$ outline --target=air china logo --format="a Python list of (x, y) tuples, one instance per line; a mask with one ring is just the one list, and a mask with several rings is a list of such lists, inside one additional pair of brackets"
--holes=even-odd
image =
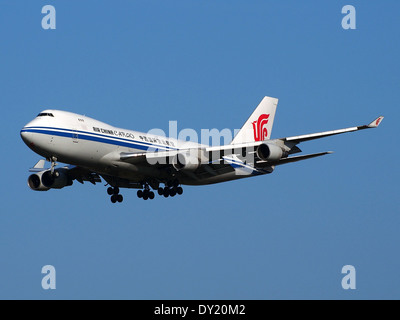
[(262, 141), (266, 139), (268, 135), (268, 131), (266, 127), (266, 126), (268, 122), (269, 114), (261, 114), (257, 121), (252, 122), (254, 134), (254, 140), (257, 141)]
[(378, 118), (376, 121), (376, 126), (378, 126), (380, 122), (382, 119), (383, 118)]

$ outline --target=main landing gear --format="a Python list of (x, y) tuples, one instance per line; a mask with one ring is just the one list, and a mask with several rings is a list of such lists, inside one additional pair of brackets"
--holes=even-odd
[(158, 189), (158, 193), (160, 196), (164, 196), (166, 198), (170, 196), (170, 197), (174, 197), (176, 195), (182, 195), (183, 191), (182, 187), (178, 186), (168, 187), (167, 185), (166, 187)]
[(154, 199), (155, 195), (154, 192), (148, 189), (143, 189), (145, 190), (138, 190), (137, 195), (138, 197), (144, 199), (142, 200)]
[[(178, 180), (173, 180), (165, 182), (165, 187), (160, 187), (158, 182), (150, 185), (147, 181), (143, 183), (143, 190), (137, 190), (137, 196), (141, 199), (146, 200), (150, 199), (151, 200), (155, 198), (155, 193), (151, 189), (157, 190), (157, 192), (160, 196), (164, 196), (165, 198), (169, 197), (173, 197), (176, 195), (183, 195), (183, 190)], [(107, 188), (107, 193), (111, 196), (110, 199), (112, 203), (123, 202), (123, 196), (119, 193), (120, 191), (119, 187), (113, 187), (111, 186)]]
[(111, 196), (111, 202), (114, 203), (119, 202), (120, 204), (123, 200), (123, 196), (120, 194), (119, 193), (119, 188), (117, 187), (110, 187), (107, 189), (107, 193)]
[[(164, 196), (166, 198), (170, 196), (170, 197), (174, 197), (176, 195), (180, 195), (184, 192), (181, 186), (179, 186), (179, 181), (177, 180), (173, 180), (175, 181), (169, 181), (166, 183), (164, 188), (160, 187), (158, 187), (157, 191), (160, 196)], [(138, 190), (137, 195), (138, 197), (144, 199), (142, 200), (154, 199), (155, 195), (153, 191), (151, 191), (149, 185), (146, 183), (144, 187), (144, 190)]]

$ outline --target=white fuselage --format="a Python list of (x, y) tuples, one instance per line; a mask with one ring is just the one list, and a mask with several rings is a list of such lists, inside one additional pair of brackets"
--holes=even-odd
[[(144, 153), (148, 151), (163, 151), (178, 150), (182, 148), (203, 148), (208, 147), (192, 142), (180, 141), (176, 139), (153, 135), (115, 127), (88, 117), (64, 111), (54, 110), (44, 110), (21, 130), (21, 136), (25, 143), (36, 153), (48, 159), (54, 157), (60, 162), (83, 167), (103, 175), (113, 176), (134, 181), (139, 181), (146, 177), (153, 177), (162, 178), (168, 174), (159, 168), (151, 165), (137, 165), (120, 161), (120, 153)], [(237, 175), (233, 171), (228, 173), (201, 180), (191, 179), (190, 175), (180, 174), (180, 180), (182, 184), (205, 184), (221, 182), (245, 177)]]

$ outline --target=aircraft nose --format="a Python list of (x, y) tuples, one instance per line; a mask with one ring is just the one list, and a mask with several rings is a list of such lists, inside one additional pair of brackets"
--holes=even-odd
[(25, 127), (21, 129), (20, 134), (20, 135), (22, 139), (25, 143), (26, 145), (27, 143), (28, 147), (31, 142), (31, 139), (30, 139), (31, 134), (27, 131), (26, 127)]
[(26, 124), (21, 130), (20, 133), (20, 135), (25, 144), (29, 146), (30, 147), (34, 146), (33, 141), (33, 134), (30, 129), (34, 124), (35, 119)]
[(31, 127), (31, 122), (30, 122), (27, 124), (21, 129), (20, 134), (21, 137), (24, 142), (27, 146), (31, 148), (35, 147), (36, 140), (38, 140), (35, 137), (35, 133), (33, 132), (32, 131), (30, 127)]

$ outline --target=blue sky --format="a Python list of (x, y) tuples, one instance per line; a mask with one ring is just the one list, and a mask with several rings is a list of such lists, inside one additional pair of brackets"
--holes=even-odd
[[(395, 127), (399, 116), (400, 85), (399, 1), (353, 1), (69, 1), (1, 1), (0, 6), (0, 77), (3, 138), (0, 231), (0, 299), (7, 299), (400, 299), (400, 260), (398, 252), (400, 219), (398, 150)], [(276, 138), (366, 124), (381, 114), (386, 117), (380, 128), (300, 144), (305, 153), (333, 150), (335, 154), (279, 167), (270, 175), (205, 187), (184, 187), (184, 196), (145, 202), (137, 198), (134, 190), (123, 190), (125, 202), (112, 206), (104, 186), (87, 184), (46, 192), (34, 192), (27, 187), (28, 170), (40, 158), (24, 145), (19, 135), (20, 129), (43, 109), (56, 108), (84, 114), (120, 127), (146, 132), (154, 128), (168, 129), (168, 120), (178, 120), (178, 129), (238, 129), (265, 95), (280, 98), (272, 136)], [(344, 30), (341, 26), (342, 6), (353, 4), (357, 11), (357, 30)], [(45, 291), (41, 286), (41, 268), (53, 264), (57, 273), (57, 289)], [(343, 290), (341, 269), (345, 264), (356, 267), (357, 290)], [(41, 9), (46, 3), (56, 7), (56, 30), (43, 30)]]

